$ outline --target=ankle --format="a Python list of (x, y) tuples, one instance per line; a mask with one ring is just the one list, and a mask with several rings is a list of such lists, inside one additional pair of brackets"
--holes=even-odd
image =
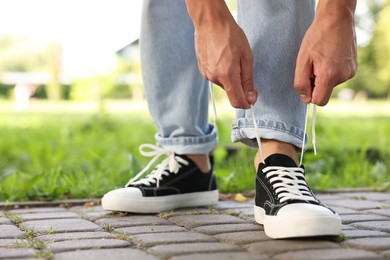
[(191, 159), (197, 166), (201, 171), (205, 173), (210, 171), (211, 167), (210, 159), (208, 154), (187, 154), (187, 157)]
[[(294, 160), (297, 165), (298, 165), (298, 159), (295, 146), (289, 143), (283, 142), (277, 140), (271, 139), (262, 139), (261, 142), (262, 146), (262, 150), (264, 159), (273, 154), (283, 154), (288, 156)], [(263, 162), (263, 158), (261, 156), (259, 151), (257, 151), (254, 161), (254, 163), (256, 171), (257, 171), (259, 163)]]

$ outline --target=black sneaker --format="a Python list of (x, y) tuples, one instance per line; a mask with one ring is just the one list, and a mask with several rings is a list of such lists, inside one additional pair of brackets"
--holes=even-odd
[[(140, 213), (155, 213), (185, 207), (191, 207), (211, 205), (217, 202), (219, 196), (213, 169), (206, 173), (201, 172), (194, 162), (186, 156), (163, 150), (163, 154), (169, 155), (162, 163), (158, 164), (154, 170), (144, 178), (137, 180), (143, 174), (144, 170), (134, 178), (129, 181), (124, 188), (113, 190), (104, 195), (102, 199), (102, 206), (105, 210), (129, 212)], [(162, 148), (157, 148), (161, 151), (155, 158), (160, 156)]]
[(266, 235), (272, 238), (306, 237), (317, 236), (338, 236), (341, 232), (341, 220), (337, 213), (336, 213), (321, 203), (313, 194), (306, 182), (304, 172), (304, 166), (298, 167), (290, 157), (280, 154), (275, 154), (270, 156), (265, 160), (265, 164), (260, 163), (257, 175), (256, 184), (256, 193), (254, 210), (256, 222), (263, 225)]

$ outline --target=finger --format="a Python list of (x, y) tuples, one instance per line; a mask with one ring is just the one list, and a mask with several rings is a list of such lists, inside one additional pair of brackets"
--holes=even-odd
[(335, 85), (330, 79), (327, 75), (320, 74), (316, 76), (315, 80), (314, 85), (311, 102), (317, 105), (322, 106), (326, 105), (329, 101), (332, 92)]
[(227, 94), (228, 98), (230, 102), (233, 107), (238, 108), (249, 109), (250, 105), (246, 99), (246, 95), (241, 85), (241, 75), (238, 73), (229, 73), (228, 75), (222, 83)]
[(241, 64), (240, 62), (241, 68), (241, 85), (246, 96), (246, 99), (249, 104), (255, 104), (258, 96), (258, 93), (256, 89), (254, 84), (253, 67), (253, 58), (252, 54), (247, 58), (245, 57), (241, 59)]
[(199, 69), (203, 77), (207, 80), (217, 85), (223, 89), (225, 88), (219, 79), (219, 78), (212, 73), (207, 70), (207, 68), (201, 67)]
[(303, 103), (308, 103), (311, 101), (312, 97), (312, 84), (313, 66), (309, 59), (301, 55), (298, 55), (295, 71), (294, 82), (294, 86), (296, 90), (300, 96), (300, 98)]
[(200, 72), (204, 79), (205, 78), (206, 80), (210, 80), (208, 77), (208, 76), (204, 68), (198, 63), (199, 72)]

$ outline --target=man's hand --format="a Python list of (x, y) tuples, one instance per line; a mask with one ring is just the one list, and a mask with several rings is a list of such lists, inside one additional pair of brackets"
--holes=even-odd
[(232, 106), (236, 108), (242, 108), (249, 109), (250, 105), (255, 103), (257, 98), (257, 92), (254, 86), (253, 73), (253, 55), (247, 39), (244, 33), (234, 20), (223, 0), (186, 0), (189, 14), (195, 26), (195, 48), (198, 61), (198, 66), (201, 73), (206, 79), (222, 87), (226, 92)]
[(296, 65), (294, 85), (304, 103), (313, 103), (322, 106), (327, 104), (330, 98), (333, 88), (339, 84), (346, 81), (355, 75), (357, 68), (357, 56), (356, 39), (354, 27), (354, 12), (356, 5), (356, 0), (320, 0), (318, 5), (316, 17), (306, 33), (302, 42), (298, 56)]

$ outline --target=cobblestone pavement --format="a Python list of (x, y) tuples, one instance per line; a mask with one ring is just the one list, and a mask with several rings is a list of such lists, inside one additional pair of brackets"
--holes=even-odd
[(241, 260), (252, 259), (390, 259), (390, 193), (366, 192), (342, 192), (327, 194), (318, 194), (319, 198), (339, 213), (343, 222), (343, 234), (339, 237), (322, 237), (311, 239), (272, 240), (266, 237), (261, 226), (255, 223), (253, 215), (253, 202), (222, 201), (210, 208), (202, 208), (184, 209), (152, 215), (114, 213), (101, 210), (101, 206), (92, 203), (82, 206), (36, 206), (13, 208), (8, 206), (0, 209), (0, 259), (131, 259), (170, 259), (174, 260), (211, 259), (237, 259)]

